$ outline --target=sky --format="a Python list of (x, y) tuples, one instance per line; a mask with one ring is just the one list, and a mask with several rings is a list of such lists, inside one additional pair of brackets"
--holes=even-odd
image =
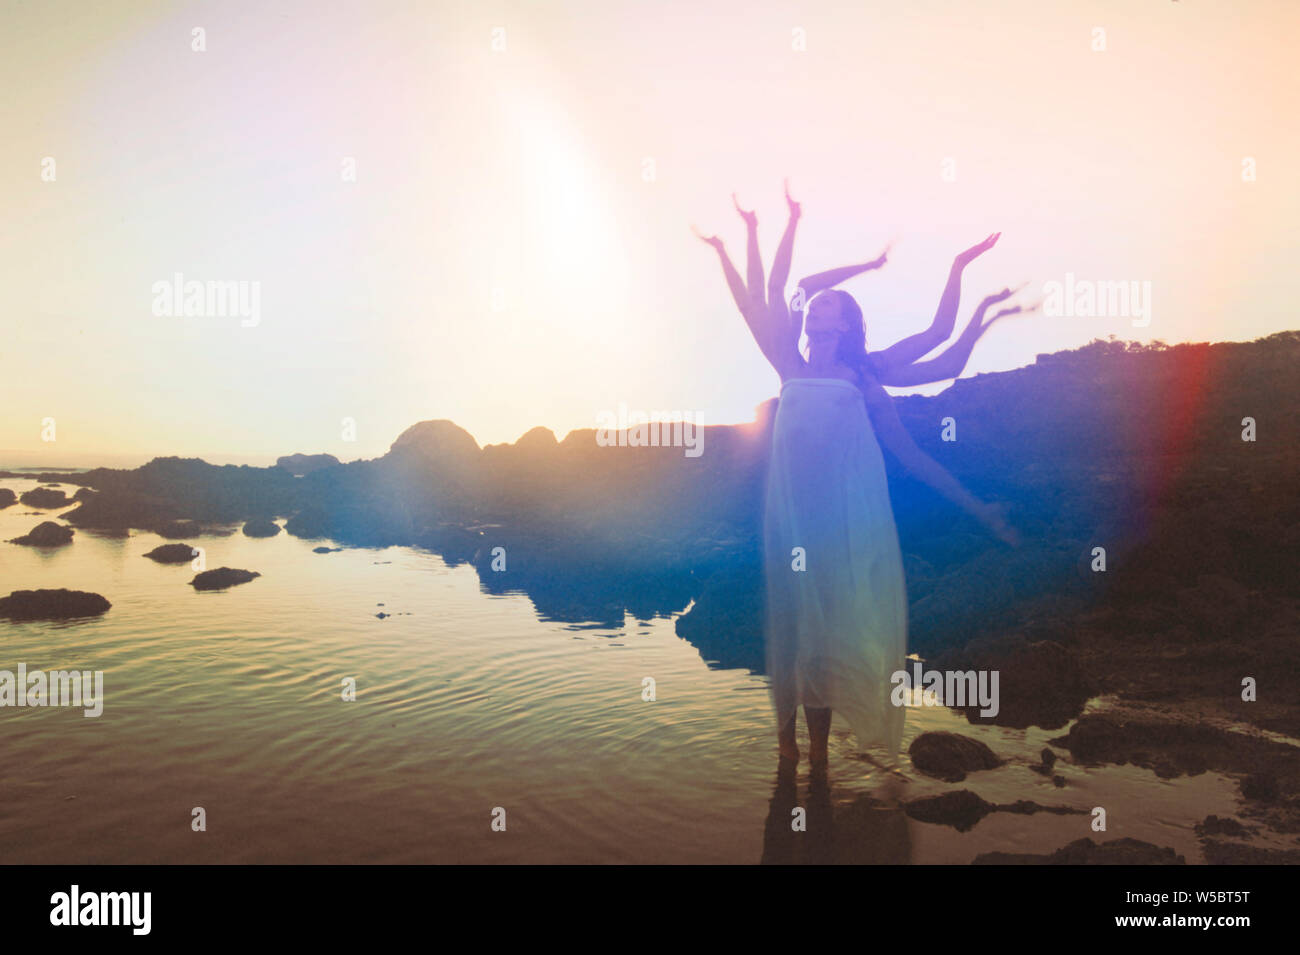
[[(954, 254), (997, 230), (1003, 239), (967, 271), (959, 328), (982, 295), (1027, 281), (1021, 301), (1040, 299), (1051, 281), (1124, 281), (1150, 289), (1149, 323), (1127, 315), (1031, 315), (1001, 321), (978, 345), (966, 374), (1003, 370), (1110, 335), (1137, 341), (1242, 341), (1296, 326), (1292, 256), (1300, 210), (1300, 82), (1293, 64), (1300, 6), (1290, 0), (1217, 0), (805, 2), (264, 2), (0, 2), (0, 466), (128, 464), (171, 453), (222, 463), (268, 463), (293, 451), (373, 458), (417, 420), (451, 418), (483, 444), (511, 441), (538, 424), (563, 435), (619, 408), (689, 412), (706, 424), (745, 421), (779, 387), (730, 300), (714, 256), (689, 230), (720, 234), (739, 263), (745, 236), (729, 195), (757, 209), (766, 262), (784, 226), (783, 177), (803, 206), (793, 276), (873, 258), (892, 240), (889, 265), (844, 286), (863, 304), (870, 347), (882, 347), (929, 324)], [(178, 273), (183, 281), (243, 283), (248, 311), (189, 315), (159, 300)]]

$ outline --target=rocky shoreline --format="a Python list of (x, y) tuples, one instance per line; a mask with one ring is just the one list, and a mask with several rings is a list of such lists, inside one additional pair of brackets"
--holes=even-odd
[[(890, 463), (890, 486), (907, 572), (911, 649), (933, 668), (1000, 671), (1003, 703), (995, 725), (1071, 729), (1052, 745), (1075, 762), (1132, 763), (1167, 778), (1213, 770), (1240, 778), (1244, 821), (1206, 821), (1207, 860), (1296, 860), (1285, 851), (1233, 846), (1234, 826), (1260, 825), (1300, 842), (1300, 639), (1300, 503), (1293, 491), (1300, 458), (1300, 333), (1290, 332), (1252, 343), (1143, 349), (1112, 342), (1045, 357), (1026, 369), (963, 380), (937, 397), (899, 399), (900, 416), (919, 444), (980, 495), (1005, 502), (1026, 543), (1015, 551), (997, 543)], [(704, 455), (687, 459), (679, 448), (601, 447), (590, 429), (560, 440), (539, 427), (511, 445), (482, 447), (450, 421), (424, 421), (404, 431), (381, 458), (341, 463), (327, 455), (292, 455), (273, 468), (217, 467), (196, 459), (160, 458), (134, 470), (4, 475), (81, 486), (72, 501), (52, 487), (26, 492), (20, 500), (36, 507), (76, 506), (58, 515), (70, 527), (118, 534), (141, 528), (181, 541), (242, 526), (248, 536), (290, 535), (332, 547), (421, 547), (476, 568), (484, 591), (524, 591), (545, 618), (621, 625), (626, 613), (640, 619), (679, 614), (676, 631), (714, 665), (762, 670), (761, 496), (773, 402), (767, 402), (751, 424), (705, 427)], [(910, 812), (962, 820), (1008, 808), (956, 791)], [(1068, 846), (1041, 863), (1133, 860), (1145, 849), (1106, 843)], [(1086, 702), (1104, 694), (1118, 702), (1112, 715), (1083, 715)], [(937, 422), (950, 415), (959, 422), (959, 442), (941, 443)], [(1259, 441), (1242, 441), (1243, 414), (1261, 421)]]

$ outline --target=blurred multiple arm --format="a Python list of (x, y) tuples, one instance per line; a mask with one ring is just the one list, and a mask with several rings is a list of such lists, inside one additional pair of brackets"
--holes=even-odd
[(872, 359), (875, 366), (882, 371), (902, 368), (920, 359), (949, 338), (953, 333), (960, 301), (961, 281), (964, 270), (975, 258), (992, 248), (1000, 237), (1000, 233), (993, 233), (980, 243), (960, 253), (955, 258), (932, 323), (925, 331), (905, 338), (888, 348), (872, 353)]
[(977, 499), (947, 470), (917, 446), (902, 424), (892, 399), (879, 384), (870, 383), (864, 392), (867, 408), (876, 434), (882, 445), (888, 449), (905, 469), (976, 519), (995, 537), (1013, 546), (1019, 542), (1016, 532), (1007, 525), (1000, 508)]
[(1020, 289), (1005, 289), (987, 297), (981, 302), (967, 327), (955, 343), (935, 358), (928, 361), (920, 361), (900, 366), (887, 366), (879, 370), (880, 384), (899, 387), (912, 386), (958, 378), (964, 370), (975, 344), (994, 322), (1003, 317), (1024, 312), (1033, 311), (1036, 307), (1013, 306), (999, 311), (985, 322), (985, 316), (989, 308), (1015, 294)]

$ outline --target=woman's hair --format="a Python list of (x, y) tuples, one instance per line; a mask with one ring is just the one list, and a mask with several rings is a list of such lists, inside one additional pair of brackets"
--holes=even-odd
[(875, 376), (875, 368), (867, 352), (865, 326), (862, 310), (854, 298), (848, 293), (838, 289), (831, 289), (829, 293), (835, 295), (839, 304), (841, 317), (849, 327), (840, 333), (836, 348), (836, 359), (847, 367), (854, 370), (859, 380), (859, 385), (865, 385), (865, 378)]

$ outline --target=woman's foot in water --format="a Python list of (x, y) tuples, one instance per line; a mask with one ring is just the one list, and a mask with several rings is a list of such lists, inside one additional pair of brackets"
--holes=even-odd
[(815, 740), (810, 746), (809, 753), (809, 759), (810, 771), (815, 775), (824, 779), (828, 776), (829, 762), (827, 743), (823, 742), (819, 745)]
[(779, 756), (781, 760), (786, 760), (793, 763), (798, 763), (800, 756), (800, 752), (796, 744), (792, 741), (779, 741)]

